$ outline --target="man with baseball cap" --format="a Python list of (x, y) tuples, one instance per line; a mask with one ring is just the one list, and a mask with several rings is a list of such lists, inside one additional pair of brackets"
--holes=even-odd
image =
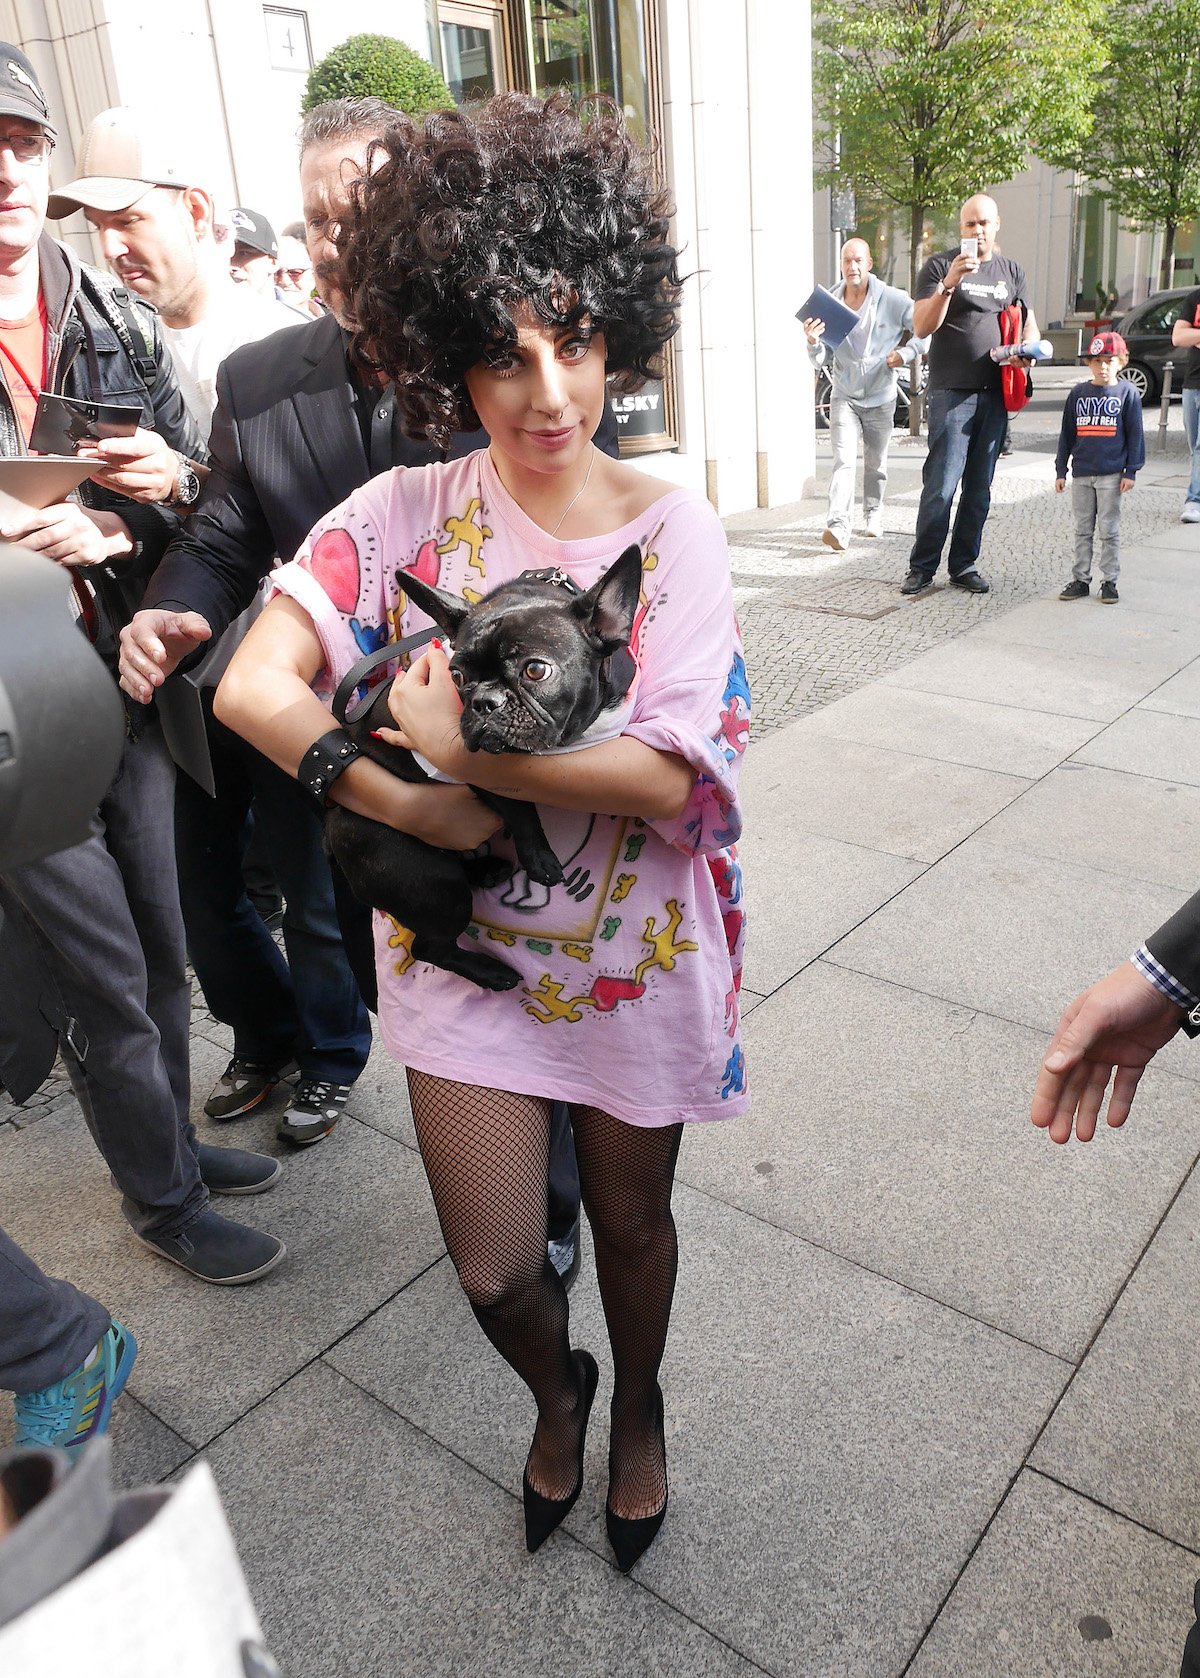
[[(285, 1068), (298, 1065), (302, 1081), (348, 1092), (366, 1064), (371, 1044), (370, 1022), (343, 948), (321, 830), (296, 782), (212, 719), (212, 695), (230, 655), (260, 603), (256, 600), (188, 675), (189, 694), (202, 709), (212, 773), (212, 793), (182, 768), (175, 783), (176, 852), (189, 955), (211, 1013), (234, 1032), (234, 1061), (209, 1096), (205, 1111), (217, 1120), (238, 1118), (269, 1096)], [(158, 307), (189, 405), (206, 441), (211, 428), (219, 369), (231, 351), (302, 323), (292, 309), (232, 278), (225, 244), (216, 242), (214, 200), (197, 165), (185, 163), (149, 117), (130, 108), (103, 112), (90, 126), (81, 151), (89, 171), (53, 196), (59, 215), (82, 206), (116, 275)], [(243, 890), (243, 865), (249, 814), (286, 900), (283, 928), (287, 962)], [(234, 234), (275, 247), (274, 235), (263, 219), (236, 208), (228, 219)], [(317, 1141), (333, 1127), (320, 1113), (299, 1116), (287, 1135), (301, 1143)], [(179, 185), (146, 185), (169, 172)], [(248, 1079), (238, 1070), (247, 1064), (260, 1071)]]
[[(247, 1282), (273, 1268), (283, 1256), (283, 1243), (213, 1212), (209, 1192), (257, 1193), (279, 1177), (277, 1160), (199, 1145), (189, 1119), (190, 995), (175, 874), (171, 809), (173, 771), (154, 707), (129, 705), (121, 765), (84, 842), (0, 874), (0, 1080), (18, 1103), (36, 1090), (61, 1052), (91, 1132), (122, 1194), (126, 1217), (144, 1244), (208, 1282)], [(37, 401), (43, 391), (89, 403), (110, 402), (136, 409), (140, 424), (132, 447), (145, 455), (159, 433), (177, 462), (203, 453), (153, 312), (44, 233), (53, 133), (44, 96), (30, 61), (14, 46), (0, 42), (0, 457), (25, 456)], [(181, 519), (172, 505), (133, 501), (113, 488), (100, 467), (75, 498), (40, 509), (0, 514), (0, 537), (69, 570), (81, 622), (115, 675), (116, 636)], [(45, 1293), (32, 1292), (19, 1316), (44, 1335)], [(0, 1347), (0, 1382), (10, 1356)]]
[(234, 207), (229, 218), (233, 230), (235, 242), (230, 262), (233, 279), (245, 284), (261, 295), (274, 297), (275, 293), (275, 273), (278, 257), (278, 243), (270, 223), (259, 212), (243, 207)]
[[(218, 366), (233, 349), (297, 322), (294, 313), (256, 290), (234, 284), (227, 247), (218, 236), (224, 227), (203, 164), (184, 155), (178, 139), (149, 115), (124, 106), (102, 111), (89, 126), (78, 151), (78, 177), (49, 196), (48, 215), (61, 219), (81, 208), (99, 238), (105, 261), (124, 286), (157, 307), (188, 407), (206, 440), (210, 430)], [(245, 231), (236, 221), (247, 213), (235, 210), (229, 219), (239, 240)]]

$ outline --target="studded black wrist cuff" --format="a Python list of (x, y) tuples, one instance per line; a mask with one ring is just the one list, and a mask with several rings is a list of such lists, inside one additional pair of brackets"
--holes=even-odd
[(304, 755), (297, 770), (298, 779), (322, 808), (327, 802), (330, 787), (340, 774), (361, 754), (346, 729), (332, 729), (317, 740)]

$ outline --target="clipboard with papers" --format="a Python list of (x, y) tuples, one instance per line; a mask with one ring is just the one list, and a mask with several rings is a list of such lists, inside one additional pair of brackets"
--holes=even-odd
[(15, 457), (0, 459), (0, 512), (42, 510), (65, 500), (96, 468), (96, 462), (72, 456), (45, 455)]
[(806, 319), (820, 320), (825, 327), (820, 340), (829, 351), (835, 350), (845, 339), (858, 323), (860, 315), (843, 303), (824, 287), (817, 284), (796, 312), (796, 318), (802, 322)]

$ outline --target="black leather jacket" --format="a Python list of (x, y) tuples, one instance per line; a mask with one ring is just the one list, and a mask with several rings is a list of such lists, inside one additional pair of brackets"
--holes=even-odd
[[(112, 401), (142, 407), (142, 426), (160, 434), (172, 448), (191, 459), (206, 460), (206, 452), (180, 392), (169, 351), (161, 338), (154, 307), (124, 292), (112, 278), (81, 265), (71, 251), (44, 233), (38, 247), (41, 292), (47, 315), (46, 391), (83, 399)], [(132, 556), (88, 569), (87, 576), (101, 604), (108, 632), (99, 648), (111, 665), (115, 659), (115, 634), (136, 609), (146, 582), (181, 523), (177, 514), (164, 507), (138, 503), (86, 480), (79, 493), (85, 506), (115, 512), (125, 521), (137, 546)], [(0, 366), (0, 457), (18, 456), (27, 453), (4, 375)], [(111, 300), (115, 291), (125, 297), (137, 324), (144, 323), (140, 342), (132, 342), (132, 350), (146, 362), (147, 380), (115, 322), (123, 317)]]

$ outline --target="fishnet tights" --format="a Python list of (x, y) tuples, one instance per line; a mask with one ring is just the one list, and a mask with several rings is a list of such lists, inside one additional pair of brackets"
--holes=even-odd
[[(547, 1256), (546, 1191), (549, 1148), (549, 1104), (542, 1099), (452, 1082), (409, 1070), (408, 1081), (416, 1131), (447, 1248), (471, 1307), (488, 1339), (532, 1391), (539, 1414), (526, 1470), (535, 1489), (550, 1498), (567, 1497), (575, 1485), (580, 1427), (578, 1376), (569, 1347), (567, 1294)], [(666, 1496), (666, 1472), (658, 1420), (658, 1373), (666, 1338), (677, 1267), (677, 1241), (670, 1200), (683, 1125), (649, 1129), (632, 1126), (594, 1107), (571, 1108), (583, 1202), (595, 1242), (597, 1275), (615, 1363), (611, 1414), (609, 1499), (615, 1514), (631, 1519), (656, 1513)]]

